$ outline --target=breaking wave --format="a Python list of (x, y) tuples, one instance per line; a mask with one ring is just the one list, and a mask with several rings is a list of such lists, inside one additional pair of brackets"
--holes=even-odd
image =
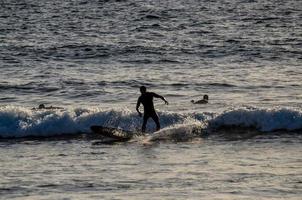
[[(120, 128), (125, 130), (136, 131), (140, 130), (142, 119), (133, 111), (125, 109), (115, 110), (104, 110), (96, 107), (86, 108), (75, 108), (44, 110), (33, 110), (29, 108), (10, 106), (0, 107), (0, 138), (19, 138), (31, 136), (44, 137), (51, 137), (66, 134), (91, 134), (90, 126), (97, 125)], [(233, 129), (239, 128), (248, 129), (252, 128), (260, 132), (272, 132), (280, 130), (288, 131), (302, 131), (302, 113), (300, 110), (287, 108), (264, 109), (256, 108), (250, 109), (243, 108), (226, 111), (221, 113), (185, 113), (158, 112), (159, 114), (162, 128), (153, 139), (160, 138), (167, 138), (169, 135), (177, 138), (181, 135), (189, 138), (196, 133), (197, 130), (215, 135), (215, 130), (224, 129), (230, 130), (230, 126)], [(147, 132), (153, 132), (155, 128), (154, 124), (151, 119), (147, 127)]]
[(283, 130), (286, 131), (294, 131), (302, 129), (302, 112), (294, 109), (285, 108), (265, 109), (258, 109), (255, 108), (251, 109), (238, 109), (225, 112), (219, 115), (213, 119), (209, 122), (209, 127), (216, 129), (221, 129), (227, 127), (252, 128), (262, 132), (270, 132)]

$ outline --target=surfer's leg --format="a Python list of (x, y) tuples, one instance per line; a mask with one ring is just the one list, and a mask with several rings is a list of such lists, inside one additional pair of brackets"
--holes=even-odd
[(160, 124), (158, 115), (155, 113), (152, 115), (152, 118), (156, 124), (156, 131), (160, 130)]
[(147, 119), (148, 121), (149, 116), (145, 115), (144, 114), (142, 128), (142, 132), (144, 133), (146, 129)]

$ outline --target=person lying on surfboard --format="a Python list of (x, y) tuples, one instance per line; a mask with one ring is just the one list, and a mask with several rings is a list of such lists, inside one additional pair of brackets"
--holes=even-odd
[(151, 117), (154, 121), (156, 124), (156, 131), (160, 130), (160, 125), (159, 118), (155, 110), (153, 101), (153, 97), (162, 99), (164, 101), (166, 105), (168, 105), (168, 101), (162, 96), (152, 92), (147, 92), (147, 90), (145, 86), (141, 86), (140, 89), (141, 95), (138, 99), (137, 102), (136, 109), (140, 117), (142, 116), (142, 114), (139, 110), (140, 104), (143, 104), (144, 108), (144, 112), (142, 128), (142, 132), (145, 132), (146, 128), (147, 120)]
[(208, 99), (209, 99), (208, 95), (204, 95), (202, 100), (199, 100), (197, 101), (192, 100), (190, 101), (194, 104), (204, 104), (208, 103)]
[(45, 104), (41, 104), (37, 107), (39, 108), (32, 108), (32, 110), (46, 109), (64, 109), (61, 107), (56, 107), (52, 106), (46, 107)]

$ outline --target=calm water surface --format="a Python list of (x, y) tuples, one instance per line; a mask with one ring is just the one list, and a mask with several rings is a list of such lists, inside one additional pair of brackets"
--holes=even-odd
[(302, 139), (300, 135), (296, 136), (288, 135), (282, 138), (276, 137), (257, 137), (253, 139), (232, 141), (226, 140), (218, 140), (209, 138), (186, 143), (157, 143), (145, 145), (139, 142), (116, 145), (93, 145), (93, 141), (72, 140), (68, 141), (47, 141), (1, 142), (1, 199), (108, 199), (256, 199), (300, 199), (302, 193), (301, 144)]

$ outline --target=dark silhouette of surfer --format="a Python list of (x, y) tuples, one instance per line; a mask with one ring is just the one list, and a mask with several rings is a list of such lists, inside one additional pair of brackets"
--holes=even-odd
[(142, 132), (145, 132), (147, 121), (150, 117), (153, 119), (156, 124), (156, 129), (157, 131), (161, 129), (160, 128), (159, 118), (155, 110), (153, 102), (153, 97), (162, 99), (168, 106), (168, 101), (162, 96), (152, 92), (147, 92), (147, 90), (145, 86), (141, 86), (140, 89), (141, 95), (138, 99), (137, 102), (136, 109), (139, 114), (140, 118), (142, 115), (142, 114), (139, 110), (140, 104), (143, 104), (144, 108), (144, 112), (142, 128)]
[(194, 104), (207, 104), (209, 99), (208, 95), (204, 95), (203, 98), (203, 99), (196, 101), (192, 100), (190, 101)]

